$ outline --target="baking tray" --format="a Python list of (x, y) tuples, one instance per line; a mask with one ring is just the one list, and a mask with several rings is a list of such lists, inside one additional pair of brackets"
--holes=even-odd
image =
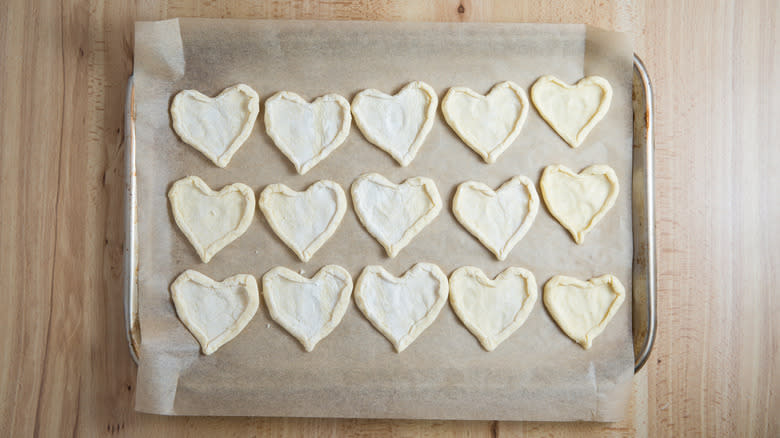
[[(654, 178), (653, 95), (649, 76), (640, 58), (634, 53), (633, 60), (633, 88), (632, 93), (634, 118), (632, 198), (634, 247), (632, 276), (633, 292), (632, 324), (635, 359), (635, 373), (639, 371), (648, 359), (654, 343), (657, 321), (654, 216)], [(124, 136), (125, 158), (125, 179), (124, 208), (125, 230), (123, 285), (126, 333), (130, 354), (134, 362), (138, 364), (138, 353), (142, 335), (138, 317), (137, 283), (138, 277), (138, 241), (134, 85), (132, 75), (128, 81), (125, 108), (125, 131)]]

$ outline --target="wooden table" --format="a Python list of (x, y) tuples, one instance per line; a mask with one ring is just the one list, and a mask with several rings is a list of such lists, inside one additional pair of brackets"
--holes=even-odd
[[(407, 1), (398, 3), (330, 1), (269, 2), (260, 4), (240, 0), (197, 7), (195, 0), (104, 2), (97, 0), (9, 0), (0, 7), (0, 293), (0, 436), (47, 436), (119, 434), (172, 437), (198, 433), (226, 436), (359, 436), (381, 434), (412, 436), (546, 436), (568, 432), (587, 436), (680, 435), (731, 436), (780, 436), (780, 301), (777, 259), (780, 255), (780, 110), (779, 1), (653, 1), (636, 5), (618, 0), (545, 2)], [(351, 19), (438, 21), (519, 21), (591, 24), (632, 33), (636, 52), (644, 59), (655, 85), (659, 330), (655, 349), (645, 369), (636, 376), (630, 415), (620, 424), (600, 424), (229, 418), (170, 418), (134, 413), (133, 398), (136, 368), (128, 356), (122, 312), (123, 180), (123, 108), (126, 79), (132, 70), (133, 22), (181, 16), (249, 18)]]

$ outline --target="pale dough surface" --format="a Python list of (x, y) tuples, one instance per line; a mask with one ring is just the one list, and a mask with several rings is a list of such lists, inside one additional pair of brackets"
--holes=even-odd
[(450, 303), (456, 314), (468, 329), (479, 341), (487, 351), (492, 351), (523, 325), (535, 305), (538, 295), (537, 286), (534, 275), (526, 269), (515, 267), (508, 268), (491, 280), (478, 267), (466, 266), (454, 271), (450, 277)]
[(612, 97), (612, 88), (607, 80), (598, 76), (591, 76), (583, 78), (575, 85), (570, 85), (552, 76), (547, 75), (539, 78), (531, 88), (531, 98), (534, 105), (544, 119), (570, 146), (575, 148), (581, 145), (584, 140), (594, 127), (605, 115), (609, 109)]
[(172, 299), (179, 318), (201, 345), (202, 351), (205, 355), (209, 355), (234, 338), (242, 331), (254, 316), (259, 306), (259, 296), (256, 279), (252, 275), (239, 274), (218, 282), (194, 270), (187, 270), (176, 279), (170, 287)]
[(616, 174), (612, 168), (606, 165), (593, 165), (586, 168), (578, 174), (563, 165), (551, 165), (546, 167), (540, 180), (540, 187), (544, 201), (550, 212), (571, 234), (577, 244), (582, 244), (586, 236), (613, 206), (619, 193), (619, 184)]
[(259, 111), (259, 96), (249, 85), (239, 84), (223, 90), (218, 96), (211, 98), (195, 90), (183, 90), (174, 97), (170, 110), (174, 130), (185, 143), (189, 144), (202, 153), (219, 167), (226, 167), (233, 156), (250, 135)]
[(487, 95), (482, 95), (469, 88), (463, 87), (451, 87), (442, 101), (442, 111), (446, 121), (459, 137), (488, 163), (493, 163), (512, 143), (517, 137), (525, 122), (529, 109), (528, 98), (524, 89), (512, 82), (506, 81), (495, 85)]
[(625, 299), (625, 289), (618, 279), (612, 275), (605, 275), (591, 279), (586, 282), (572, 277), (558, 275), (550, 279), (544, 286), (544, 303), (553, 318), (564, 333), (586, 349), (590, 348), (594, 339), (602, 333)]
[(343, 96), (332, 94), (322, 96), (309, 103), (296, 93), (282, 90), (266, 100), (264, 121), (267, 133), (279, 149), (293, 164), (299, 174), (304, 174), (338, 148), (348, 136), (351, 123), (350, 104)]
[(240, 183), (235, 183), (224, 187), (218, 192), (213, 190), (197, 176), (189, 176), (175, 182), (169, 191), (168, 196), (175, 222), (190, 242), (204, 263), (208, 263), (219, 251), (246, 232), (254, 216), (254, 193), (250, 187)]
[(353, 182), (351, 190), (354, 207), (360, 221), (371, 235), (383, 246), (390, 257), (394, 257), (426, 226), (441, 212), (442, 201), (435, 183), (430, 178), (420, 177), (409, 178), (400, 184), (394, 184), (378, 173), (369, 173), (361, 176)]
[(264, 299), (272, 318), (299, 341), (309, 353), (318, 343), (332, 332), (339, 324), (349, 306), (353, 285), (350, 274), (342, 267), (334, 265), (326, 265), (311, 279), (306, 278), (291, 270), (283, 267), (273, 268), (263, 276), (262, 282)]
[(500, 260), (504, 260), (515, 246), (529, 230), (538, 212), (539, 200), (536, 190), (531, 180), (524, 176), (514, 176), (495, 191), (482, 182), (468, 181), (459, 185), (453, 200), (452, 210), (458, 221)]
[(399, 353), (409, 346), (422, 332), (432, 324), (446, 303), (449, 290), (448, 279), (438, 266), (428, 263), (417, 263), (401, 277), (395, 277), (379, 265), (365, 266), (355, 285), (355, 303), (372, 325), (390, 341)]
[(438, 98), (434, 89), (424, 82), (416, 81), (408, 84), (396, 94), (392, 96), (375, 89), (366, 89), (357, 94), (353, 100), (351, 108), (356, 124), (368, 141), (389, 154), (402, 166), (407, 166), (413, 161), (431, 129), (435, 120)]
[(280, 238), (302, 261), (307, 262), (317, 251), (336, 231), (344, 216), (347, 206), (346, 195), (340, 185), (330, 180), (321, 180), (311, 185), (304, 191), (299, 192), (291, 189), (283, 184), (271, 184), (262, 191), (257, 204), (273, 230)]

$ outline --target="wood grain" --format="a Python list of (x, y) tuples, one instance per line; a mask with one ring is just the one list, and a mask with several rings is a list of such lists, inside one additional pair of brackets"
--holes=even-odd
[[(727, 2), (658, 0), (640, 4), (617, 0), (544, 2), (454, 1), (309, 1), (256, 3), (244, 0), (200, 3), (190, 0), (143, 0), (105, 4), (98, 0), (10, 0), (0, 5), (0, 252), (0, 392), (0, 436), (96, 436), (112, 434), (173, 437), (197, 434), (229, 436), (544, 436), (570, 434), (589, 436), (703, 435), (708, 436), (780, 436), (780, 301), (777, 294), (780, 210), (778, 191), (780, 159), (780, 57), (777, 52), (780, 3), (773, 0)], [(233, 418), (173, 418), (138, 414), (133, 411), (135, 368), (128, 355), (122, 318), (122, 113), (126, 80), (132, 69), (133, 22), (180, 16), (248, 18), (355, 19), (434, 21), (495, 21), (582, 22), (632, 33), (636, 51), (644, 59), (655, 85), (658, 272), (660, 314), (658, 340), (646, 369), (636, 376), (630, 414), (622, 423), (600, 424)]]

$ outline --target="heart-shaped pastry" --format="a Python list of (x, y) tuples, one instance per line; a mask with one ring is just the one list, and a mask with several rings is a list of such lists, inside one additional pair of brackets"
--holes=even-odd
[(194, 147), (218, 166), (224, 168), (249, 136), (252, 130), (259, 111), (259, 96), (249, 85), (239, 84), (225, 89), (214, 99), (194, 90), (184, 90), (178, 93), (173, 100), (170, 110), (174, 130), (184, 142)]
[(397, 185), (376, 173), (369, 173), (361, 176), (352, 184), (351, 191), (355, 210), (360, 221), (372, 236), (383, 246), (390, 257), (394, 257), (426, 226), (440, 213), (442, 201), (435, 184), (431, 179), (423, 177), (410, 178)]
[(544, 286), (544, 303), (550, 314), (564, 333), (586, 349), (590, 348), (594, 339), (602, 332), (621, 306), (625, 298), (625, 289), (618, 279), (611, 275), (605, 275), (591, 279), (586, 282), (575, 278), (559, 275), (550, 279)]
[(533, 183), (526, 176), (516, 176), (503, 184), (498, 190), (494, 191), (488, 186), (479, 182), (469, 181), (459, 185), (453, 200), (453, 212), (460, 223), (500, 260), (504, 260), (510, 252), (529, 230), (538, 212), (539, 200)]
[(610, 106), (612, 95), (612, 88), (606, 79), (596, 76), (591, 76), (581, 79), (576, 85), (572, 86), (552, 76), (541, 76), (531, 88), (531, 99), (542, 117), (570, 146), (575, 148), (581, 145), (586, 137), (600, 120), (605, 116)]
[(308, 279), (287, 268), (281, 267), (274, 268), (264, 275), (262, 281), (264, 298), (272, 319), (297, 338), (308, 352), (312, 351), (318, 342), (330, 334), (341, 321), (348, 307), (353, 285), (350, 274), (343, 268), (335, 265), (326, 265), (312, 279)]
[(545, 168), (540, 180), (540, 187), (545, 204), (550, 212), (571, 234), (577, 244), (582, 244), (586, 235), (604, 216), (614, 204), (619, 191), (619, 186), (616, 174), (612, 168), (606, 165), (591, 165), (577, 174), (563, 165), (550, 165)]
[(348, 135), (351, 123), (350, 103), (340, 95), (330, 94), (320, 97), (309, 103), (293, 92), (281, 91), (267, 99), (265, 103), (265, 124), (267, 133), (281, 151), (294, 165), (299, 174), (304, 174), (324, 159), (343, 143)]
[(335, 232), (342, 220), (345, 212), (347, 203), (345, 194), (341, 186), (332, 181), (322, 180), (311, 185), (305, 191), (299, 192), (293, 190), (283, 184), (271, 184), (264, 189), (259, 198), (258, 205), (273, 230), (281, 239), (304, 262), (308, 262), (313, 255)]
[(478, 267), (464, 266), (453, 272), (450, 278), (450, 305), (463, 323), (487, 351), (492, 351), (520, 327), (525, 321), (536, 303), (538, 294), (535, 278), (530, 271), (516, 267), (509, 267), (491, 281)]
[(449, 89), (442, 102), (442, 111), (446, 121), (461, 139), (488, 163), (493, 163), (512, 143), (517, 137), (525, 122), (529, 108), (526, 92), (515, 83), (508, 81), (495, 85), (485, 97), (467, 87), (454, 87)]
[(170, 288), (173, 301), (179, 318), (201, 345), (202, 351), (205, 355), (210, 355), (241, 332), (255, 315), (259, 304), (259, 295), (256, 281), (253, 276), (244, 274), (236, 275), (218, 282), (194, 270), (187, 270), (174, 281)]
[(255, 197), (251, 188), (241, 183), (232, 184), (224, 187), (218, 192), (211, 190), (207, 184), (196, 176), (190, 176), (175, 182), (168, 193), (175, 222), (190, 242), (204, 263), (208, 263), (215, 254), (242, 235), (248, 228), (253, 218)]
[(356, 124), (368, 141), (388, 153), (404, 167), (413, 161), (433, 125), (438, 103), (438, 98), (434, 90), (424, 82), (416, 81), (408, 84), (393, 97), (375, 89), (364, 90), (356, 95), (352, 102), (352, 111)]
[(428, 263), (417, 263), (400, 278), (394, 276), (380, 266), (366, 266), (355, 284), (355, 299), (357, 306), (374, 327), (384, 335), (394, 346), (399, 353), (409, 346), (436, 318), (447, 301), (449, 288), (447, 278), (438, 266)]

